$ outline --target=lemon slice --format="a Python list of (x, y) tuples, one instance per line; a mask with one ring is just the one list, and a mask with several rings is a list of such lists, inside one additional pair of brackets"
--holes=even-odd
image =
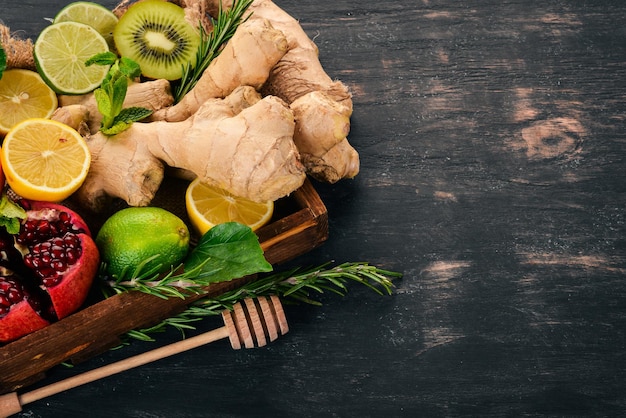
[(18, 123), (29, 118), (48, 118), (54, 111), (58, 105), (56, 93), (44, 82), (37, 72), (23, 69), (12, 69), (4, 72), (0, 81), (0, 133), (5, 134), (14, 126)]
[(110, 10), (99, 4), (87, 1), (76, 1), (66, 6), (58, 12), (53, 21), (54, 24), (68, 21), (86, 24), (97, 30), (105, 39), (111, 49), (114, 47), (113, 32), (118, 20), (117, 16)]
[(214, 226), (226, 222), (238, 222), (248, 226), (254, 231), (269, 222), (273, 213), (274, 205), (272, 201), (259, 203), (250, 200), (235, 196), (224, 190), (210, 186), (195, 179), (188, 187), (186, 193), (186, 209), (191, 222), (196, 232), (202, 235)]
[(58, 93), (67, 94), (85, 94), (99, 87), (109, 70), (109, 66), (96, 65), (86, 66), (85, 61), (97, 54), (109, 51), (108, 43), (97, 30), (86, 24), (74, 22), (62, 22), (50, 25), (43, 30), (35, 42), (34, 49), (35, 62), (39, 73), (49, 86)]
[(85, 142), (79, 133), (65, 124), (47, 119), (35, 118), (26, 120), (18, 124), (6, 135), (0, 151), (0, 161), (8, 184), (17, 194), (27, 199), (56, 202), (64, 200), (80, 187), (86, 177), (91, 161), (91, 155)]

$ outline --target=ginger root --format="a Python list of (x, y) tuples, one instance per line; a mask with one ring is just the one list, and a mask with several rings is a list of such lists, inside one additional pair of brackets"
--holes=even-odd
[(57, 108), (52, 114), (51, 119), (55, 120), (75, 129), (81, 136), (85, 137), (90, 135), (91, 133), (89, 126), (90, 120), (90, 110), (88, 107), (81, 104), (75, 104)]
[[(304, 31), (297, 20), (269, 0), (255, 0), (250, 7), (251, 16), (248, 21), (241, 25), (220, 54), (207, 69), (196, 87), (177, 104), (157, 111), (152, 115), (151, 120), (179, 121), (191, 116), (206, 99), (217, 97), (223, 97), (240, 85), (250, 85), (260, 89), (263, 95), (276, 95), (291, 105), (296, 118), (295, 140), (308, 173), (319, 180), (331, 183), (356, 176), (360, 166), (358, 153), (347, 140), (352, 112), (352, 99), (347, 87), (339, 81), (333, 81), (324, 70), (319, 60), (317, 47)], [(221, 3), (223, 8), (232, 7), (232, 0), (169, 0), (187, 9), (189, 16), (207, 12), (216, 17)], [(130, 2), (126, 0), (117, 13), (121, 15)], [(325, 136), (311, 128), (324, 126)], [(319, 108), (319, 115), (311, 109)]]
[[(358, 154), (348, 142), (349, 122), (353, 108), (351, 94), (343, 83), (331, 79), (320, 64), (318, 48), (305, 32), (298, 21), (270, 0), (255, 0), (250, 7), (251, 20), (259, 19), (269, 21), (274, 28), (282, 31), (287, 39), (290, 48), (273, 68), (262, 90), (263, 95), (276, 95), (291, 104), (300, 99), (299, 107), (311, 108), (317, 106), (321, 116), (309, 111), (303, 114), (297, 109), (293, 109), (296, 117), (296, 142), (308, 173), (319, 180), (332, 183), (344, 178), (352, 178), (358, 174), (360, 162)], [(223, 8), (232, 7), (233, 0), (186, 0), (187, 7), (194, 7), (198, 2), (215, 17), (221, 3)], [(330, 127), (324, 131), (331, 134), (324, 137), (318, 132), (309, 129), (322, 125)], [(345, 132), (345, 135), (336, 136), (340, 132)], [(316, 121), (309, 121), (311, 115)], [(338, 149), (333, 149), (332, 144)]]
[(347, 137), (350, 127), (350, 117), (344, 105), (331, 99), (327, 94), (319, 91), (313, 91), (293, 101), (290, 107), (298, 121), (294, 137), (294, 141), (299, 151), (302, 163), (312, 177), (320, 178), (330, 183), (334, 183), (346, 177), (353, 177), (359, 170), (359, 157), (355, 149), (349, 144)]
[(287, 51), (287, 42), (282, 32), (275, 29), (264, 20), (246, 21), (237, 28), (236, 32), (217, 57), (213, 60), (196, 85), (181, 101), (174, 105), (155, 112), (150, 120), (182, 121), (192, 115), (207, 100), (213, 98), (222, 98), (226, 96), (239, 86), (245, 85), (252, 86), (258, 89), (266, 82), (272, 69)]
[(133, 124), (129, 129), (113, 137), (107, 137), (99, 133), (86, 138), (92, 157), (90, 172), (76, 195), (81, 204), (96, 212), (104, 210), (111, 202), (112, 198), (121, 198), (132, 206), (144, 206), (150, 203), (163, 180), (165, 166), (188, 170), (209, 184), (226, 189), (237, 195), (256, 201), (274, 200), (287, 195), (301, 186), (306, 176), (293, 140), (295, 123), (292, 112), (282, 100), (272, 96), (263, 98), (251, 87), (240, 87), (224, 99), (211, 99), (204, 103), (193, 116), (182, 122), (167, 122), (159, 121)]

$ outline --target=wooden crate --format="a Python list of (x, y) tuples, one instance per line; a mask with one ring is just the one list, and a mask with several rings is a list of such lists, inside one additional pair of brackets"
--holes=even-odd
[[(149, 327), (184, 310), (187, 305), (199, 297), (195, 296), (186, 299), (172, 298), (166, 300), (138, 292), (127, 292), (90, 305), (76, 313), (43, 329), (0, 347), (0, 394), (17, 390), (42, 379), (47, 370), (63, 362), (77, 363), (95, 356), (119, 344), (120, 336), (133, 329)], [(274, 220), (256, 232), (267, 259), (271, 264), (280, 264), (312, 250), (328, 238), (328, 220), (326, 208), (311, 183), (307, 181), (304, 185), (290, 196), (277, 202)], [(238, 287), (246, 281), (255, 279), (248, 277), (210, 286), (207, 290), (208, 295), (215, 296)]]

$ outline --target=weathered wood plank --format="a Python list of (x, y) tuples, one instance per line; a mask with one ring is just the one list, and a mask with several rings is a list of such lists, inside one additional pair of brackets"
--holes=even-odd
[[(312, 416), (420, 416), (587, 415), (620, 416), (626, 409), (626, 200), (625, 165), (626, 57), (626, 3), (617, 0), (529, 1), (510, 0), (326, 1), (311, 2), (276, 0), (297, 18), (319, 46), (321, 60), (330, 74), (351, 86), (355, 105), (350, 141), (361, 154), (361, 172), (355, 180), (316, 186), (329, 212), (329, 239), (322, 247), (298, 259), (297, 263), (364, 260), (405, 273), (392, 298), (383, 298), (355, 286), (345, 298), (323, 295), (324, 307), (288, 307), (291, 333), (264, 350), (235, 352), (219, 344), (84, 387), (31, 406), (25, 415), (64, 416), (99, 410), (93, 416)], [(3, 22), (32, 34), (44, 26), (40, 16), (52, 15), (53, 6), (40, 2), (7, 0), (1, 12)], [(73, 370), (54, 370), (49, 381), (89, 368), (86, 363)], [(119, 351), (99, 357), (95, 365), (127, 356)], [(162, 344), (180, 337), (167, 333)], [(128, 347), (128, 356), (146, 347)]]

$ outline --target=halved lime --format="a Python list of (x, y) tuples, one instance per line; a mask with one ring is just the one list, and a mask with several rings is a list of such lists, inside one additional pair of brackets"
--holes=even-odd
[(39, 73), (47, 84), (58, 93), (65, 94), (83, 94), (98, 88), (109, 70), (109, 66), (96, 65), (86, 66), (85, 61), (97, 54), (109, 51), (108, 43), (98, 31), (86, 24), (75, 22), (61, 22), (50, 25), (43, 30), (35, 42), (34, 49), (35, 62)]
[(76, 1), (66, 6), (58, 12), (52, 23), (57, 23), (69, 21), (86, 24), (97, 30), (107, 41), (111, 49), (114, 45), (113, 36), (113, 31), (118, 21), (117, 16), (109, 9), (97, 3), (86, 1)]

